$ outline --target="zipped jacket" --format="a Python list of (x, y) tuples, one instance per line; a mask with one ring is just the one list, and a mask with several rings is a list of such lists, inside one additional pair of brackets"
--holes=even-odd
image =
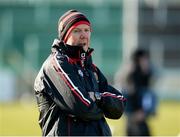
[[(80, 46), (74, 46), (66, 45), (56, 39), (55, 40), (52, 46), (52, 51), (50, 55), (43, 64), (35, 80), (34, 87), (37, 100), (38, 106), (40, 112), (39, 121), (43, 136), (111, 136), (111, 132), (109, 127), (105, 119), (105, 117), (112, 119), (119, 119), (121, 116), (124, 110), (126, 100), (120, 92), (108, 84), (107, 80), (101, 72), (92, 62), (91, 54), (93, 50), (89, 48), (86, 53)], [(101, 100), (97, 101), (93, 101), (90, 97), (88, 92), (99, 92), (101, 96)]]

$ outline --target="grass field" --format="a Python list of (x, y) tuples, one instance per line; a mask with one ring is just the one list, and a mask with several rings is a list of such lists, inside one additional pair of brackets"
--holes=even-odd
[[(36, 104), (23, 103), (11, 103), (7, 104), (0, 104), (0, 136), (6, 136), (4, 135), (13, 136), (39, 136), (41, 135), (41, 131), (38, 124), (38, 119), (39, 115)], [(152, 134), (155, 136), (177, 136), (180, 132), (180, 102), (161, 102), (159, 105), (157, 115), (154, 117), (149, 119), (149, 123), (151, 128)], [(107, 119), (113, 133), (113, 135), (120, 136), (124, 136), (125, 134), (125, 116), (124, 116), (119, 120), (111, 120)]]

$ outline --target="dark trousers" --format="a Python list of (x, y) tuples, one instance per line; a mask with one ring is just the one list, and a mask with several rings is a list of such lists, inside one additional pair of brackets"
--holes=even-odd
[(128, 120), (126, 132), (127, 132), (127, 136), (150, 136), (150, 133), (148, 125), (146, 121), (136, 122)]

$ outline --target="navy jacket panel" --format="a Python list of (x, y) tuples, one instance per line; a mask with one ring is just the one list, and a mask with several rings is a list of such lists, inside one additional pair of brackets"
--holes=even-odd
[(119, 119), (122, 115), (124, 111), (126, 104), (126, 99), (122, 94), (122, 92), (117, 90), (110, 85), (108, 84), (107, 80), (101, 71), (96, 67), (96, 70), (99, 83), (99, 90), (101, 93), (102, 98), (99, 104), (99, 106), (103, 111), (104, 115), (108, 118), (113, 119)]

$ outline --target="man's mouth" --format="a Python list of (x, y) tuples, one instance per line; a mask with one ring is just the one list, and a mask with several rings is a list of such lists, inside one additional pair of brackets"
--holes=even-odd
[(86, 46), (86, 43), (79, 43), (80, 46)]

